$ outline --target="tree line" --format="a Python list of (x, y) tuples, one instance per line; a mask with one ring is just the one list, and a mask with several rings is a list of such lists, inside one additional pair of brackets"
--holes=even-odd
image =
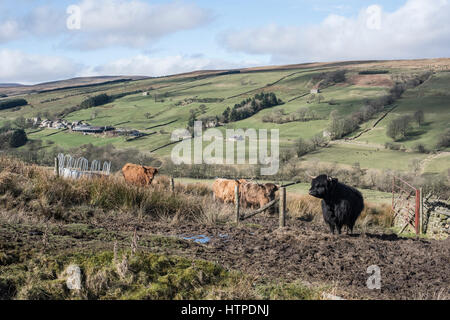
[(337, 83), (341, 83), (346, 81), (346, 70), (336, 70), (338, 71), (326, 72), (317, 74), (312, 77), (312, 79), (315, 83), (320, 82), (320, 87), (318, 88), (326, 87)]
[(0, 110), (4, 110), (17, 107), (23, 106), (28, 104), (27, 100), (21, 98), (19, 99), (9, 99), (4, 101), (0, 101)]
[(422, 126), (424, 122), (424, 112), (421, 110), (417, 110), (413, 116), (407, 115), (403, 115), (396, 118), (392, 120), (388, 123), (386, 132), (387, 136), (391, 138), (396, 141), (406, 138), (408, 134), (411, 129), (411, 124), (414, 120), (418, 126)]
[(253, 98), (249, 98), (244, 100), (240, 103), (234, 105), (233, 108), (228, 107), (223, 113), (220, 119), (223, 123), (233, 122), (241, 120), (248, 118), (252, 116), (258, 112), (264, 109), (284, 104), (282, 100), (277, 98), (275, 93), (272, 92), (268, 93), (261, 92), (263, 93), (256, 94)]
[[(343, 117), (338, 115), (337, 111), (332, 111), (330, 114), (330, 119), (329, 130), (331, 134), (331, 138), (335, 140), (340, 139), (358, 129), (360, 124), (369, 120), (376, 114), (383, 110), (387, 106), (391, 105), (402, 96), (403, 93), (408, 89), (416, 87), (426, 81), (433, 74), (430, 72), (426, 72), (403, 80), (403, 82), (398, 82), (390, 89), (388, 94), (379, 98), (370, 100), (366, 100), (363, 107), (347, 116)], [(405, 131), (402, 129), (399, 134)]]
[(284, 102), (276, 97), (275, 93), (263, 93), (255, 94), (254, 98), (248, 98), (233, 106), (233, 108), (227, 107), (221, 116), (204, 117), (201, 119), (197, 119), (198, 113), (205, 113), (207, 108), (205, 105), (201, 105), (198, 109), (191, 109), (188, 124), (188, 128), (192, 128), (196, 120), (209, 121), (214, 121), (217, 123), (229, 123), (249, 118), (261, 110), (284, 104)]
[(317, 134), (310, 139), (308, 139), (300, 138), (296, 141), (294, 151), (298, 158), (299, 158), (307, 154), (315, 151), (320, 148), (326, 147), (329, 143), (329, 139), (328, 139), (321, 134)]
[[(414, 122), (420, 128), (425, 122), (425, 115), (422, 110), (418, 110), (412, 115), (405, 115), (399, 116), (393, 119), (387, 124), (386, 135), (391, 138), (396, 142), (407, 139), (413, 129)], [(441, 133), (435, 145), (431, 149), (441, 150), (450, 147), (450, 129), (446, 129), (443, 133)], [(427, 153), (431, 150), (421, 143), (417, 143), (413, 148), (416, 152), (423, 153)], [(402, 150), (403, 147), (399, 144), (388, 142), (385, 145), (386, 148), (393, 150)]]

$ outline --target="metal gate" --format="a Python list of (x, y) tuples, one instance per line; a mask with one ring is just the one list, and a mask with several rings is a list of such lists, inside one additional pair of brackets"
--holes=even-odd
[(404, 232), (409, 227), (413, 229), (417, 235), (421, 233), (420, 223), (422, 199), (422, 194), (421, 189), (416, 188), (399, 177), (394, 177), (392, 184), (392, 209), (394, 213), (394, 219), (400, 219), (404, 224), (399, 233)]
[(89, 168), (89, 161), (83, 157), (79, 158), (74, 158), (70, 155), (65, 155), (61, 153), (55, 159), (55, 171), (57, 175), (65, 178), (78, 179), (82, 177), (92, 177), (102, 175), (109, 175), (111, 168), (111, 162), (105, 161), (102, 166), (101, 161), (93, 160)]

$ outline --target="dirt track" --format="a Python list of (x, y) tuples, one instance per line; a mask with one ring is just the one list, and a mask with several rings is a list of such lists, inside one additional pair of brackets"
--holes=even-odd
[[(161, 224), (156, 224), (141, 231), (169, 235), (183, 236), (206, 235), (212, 240), (207, 244), (192, 243), (185, 253), (203, 259), (217, 262), (228, 268), (240, 270), (247, 274), (289, 281), (300, 279), (312, 283), (333, 285), (337, 294), (346, 298), (391, 299), (448, 299), (450, 295), (450, 239), (445, 241), (399, 238), (395, 235), (371, 234), (364, 234), (333, 236), (327, 233), (324, 227), (301, 221), (290, 221), (290, 227), (283, 230), (277, 230), (276, 225), (277, 221), (273, 218), (260, 217), (253, 220), (259, 227), (246, 226), (238, 228), (228, 225), (209, 227), (190, 224), (174, 227)], [(366, 285), (368, 277), (367, 268), (372, 265), (378, 265), (381, 269), (381, 290), (369, 290)]]

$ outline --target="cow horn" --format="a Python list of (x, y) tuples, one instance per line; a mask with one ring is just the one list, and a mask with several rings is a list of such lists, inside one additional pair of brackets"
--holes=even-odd
[(313, 176), (307, 171), (306, 170), (306, 175), (312, 179), (314, 179), (318, 176)]

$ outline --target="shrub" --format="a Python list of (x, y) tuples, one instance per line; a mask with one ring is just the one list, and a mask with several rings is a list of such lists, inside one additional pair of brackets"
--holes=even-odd
[(305, 155), (313, 150), (313, 146), (311, 142), (306, 140), (302, 138), (299, 138), (296, 143), (295, 149), (298, 157), (301, 157)]
[(415, 112), (414, 117), (415, 122), (420, 126), (424, 123), (425, 119), (424, 118), (424, 112), (421, 110), (419, 110)]
[(16, 129), (12, 130), (0, 130), (0, 148), (4, 149), (9, 148), (17, 148), (22, 146), (26, 144), (28, 140), (27, 136), (24, 130), (22, 129)]
[(317, 82), (321, 81), (320, 86), (321, 88), (334, 84), (344, 82), (346, 81), (346, 70), (339, 70), (330, 72), (322, 73), (318, 74), (314, 76), (313, 75), (312, 81)]
[(386, 142), (385, 144), (385, 148), (390, 150), (394, 150), (399, 151), (401, 149), (401, 145), (400, 144), (396, 144), (391, 142)]
[(387, 130), (386, 132), (387, 136), (395, 140), (396, 141), (402, 139), (406, 137), (410, 128), (411, 118), (410, 116), (404, 115), (406, 116), (401, 116), (389, 122), (387, 126)]
[(28, 140), (25, 131), (22, 129), (17, 129), (12, 132), (9, 144), (10, 144), (10, 147), (15, 148), (25, 145)]
[(426, 148), (424, 144), (420, 143), (419, 143), (414, 146), (414, 151), (418, 152), (419, 153), (427, 153), (429, 152)]
[(438, 149), (441, 149), (450, 147), (450, 129), (447, 129), (439, 138), (436, 146), (437, 146)]
[(450, 197), (450, 189), (449, 185), (448, 178), (443, 175), (436, 176), (432, 175), (434, 176), (425, 176), (423, 182), (422, 180), (421, 185), (423, 188), (424, 196), (432, 192), (433, 196), (438, 197), (442, 199), (449, 199)]

